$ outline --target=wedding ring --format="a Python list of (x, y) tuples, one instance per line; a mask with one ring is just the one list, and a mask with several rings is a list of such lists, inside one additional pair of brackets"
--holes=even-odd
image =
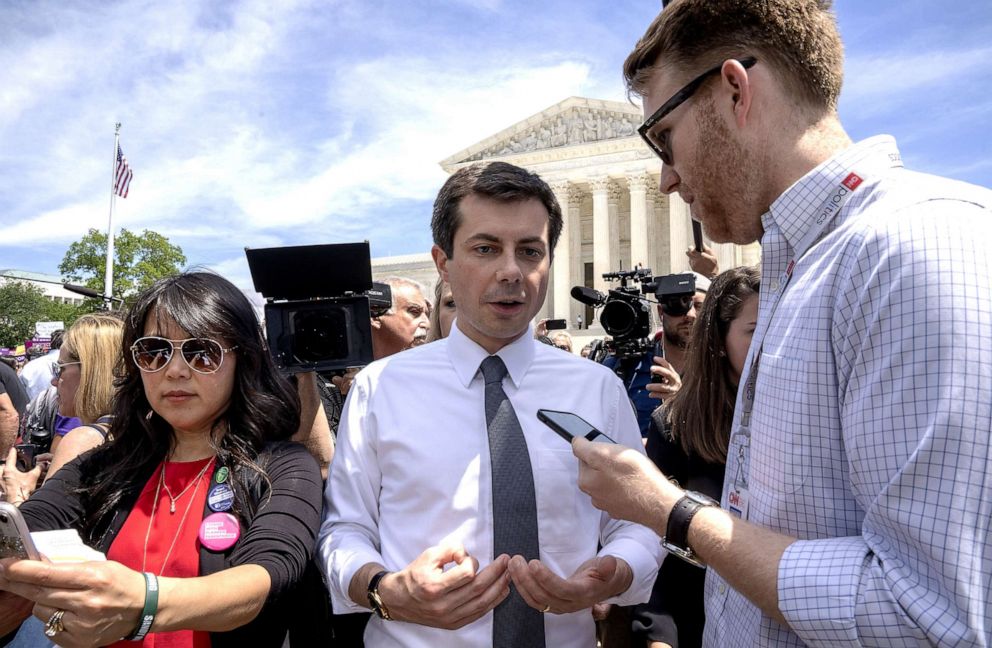
[(48, 637), (53, 637), (58, 633), (65, 630), (62, 620), (66, 610), (57, 609), (51, 616), (44, 626), (44, 634)]
[(542, 611), (542, 613), (548, 613), (551, 609), (551, 605), (549, 604), (547, 604)]

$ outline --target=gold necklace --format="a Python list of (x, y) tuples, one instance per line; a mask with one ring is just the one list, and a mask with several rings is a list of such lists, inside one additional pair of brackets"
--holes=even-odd
[[(200, 482), (207, 469), (214, 463), (215, 457), (213, 457), (193, 481), (196, 485), (182, 517), (179, 526), (170, 546), (163, 561), (158, 575), (162, 575), (168, 560), (171, 556), (171, 554), (181, 533), (193, 502), (195, 501)], [(159, 480), (156, 488), (151, 515), (150, 516), (143, 547), (142, 572), (146, 571), (147, 549), (149, 539), (155, 514), (157, 510), (157, 505), (162, 486), (164, 486), (164, 474), (165, 462), (163, 462)]]
[(162, 467), (160, 483), (161, 487), (164, 488), (170, 499), (170, 514), (174, 514), (176, 509), (176, 501), (182, 498), (182, 497), (194, 484), (199, 482), (206, 470), (213, 461), (209, 462), (200, 472), (193, 481), (190, 482), (177, 496), (173, 497), (171, 491), (165, 481), (164, 474), (167, 461), (164, 461)]

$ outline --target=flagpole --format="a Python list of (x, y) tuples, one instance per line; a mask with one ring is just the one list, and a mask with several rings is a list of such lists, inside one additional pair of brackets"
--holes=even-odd
[(111, 191), (110, 207), (109, 214), (107, 236), (107, 247), (104, 289), (105, 309), (112, 310), (113, 271), (114, 241), (113, 218), (116, 194), (115, 190), (118, 159), (120, 122), (115, 123), (115, 140), (113, 156)]

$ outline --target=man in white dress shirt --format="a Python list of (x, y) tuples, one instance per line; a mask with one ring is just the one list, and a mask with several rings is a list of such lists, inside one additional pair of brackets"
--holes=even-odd
[(624, 64), (628, 85), (645, 100), (641, 135), (662, 161), (661, 191), (680, 194), (713, 241), (762, 242), (762, 273), (758, 320), (741, 380), (729, 443), (722, 504), (698, 499), (674, 485), (644, 460), (576, 440), (574, 452), (584, 460), (580, 483), (606, 511), (651, 525), (687, 556), (707, 563), (704, 646), (992, 646), (992, 439), (992, 191), (908, 170), (892, 137), (882, 135), (853, 144), (836, 115), (844, 59), (836, 21), (825, 0), (674, 0), (654, 21)]
[[(562, 228), (561, 211), (548, 185), (536, 175), (504, 162), (472, 165), (453, 174), (441, 190), (434, 207), (432, 253), (442, 279), (449, 283), (459, 312), (449, 337), (375, 362), (357, 375), (345, 406), (325, 497), (325, 516), (318, 542), (335, 612), (376, 611), (364, 636), (367, 646), (501, 646), (494, 636), (494, 608), (508, 597), (521, 596), (530, 615), (539, 610), (545, 646), (596, 646), (591, 606), (601, 602), (631, 604), (647, 600), (662, 553), (656, 537), (645, 527), (612, 519), (593, 508), (588, 497), (577, 490), (577, 463), (565, 441), (535, 418), (538, 408), (574, 412), (620, 443), (641, 450), (639, 429), (622, 385), (608, 369), (535, 341), (529, 324), (544, 302), (553, 250)], [(533, 480), (540, 557), (528, 561), (519, 555), (494, 555), (494, 475), (487, 432), (486, 387), (479, 364), (496, 355), (508, 370), (501, 386), (520, 424), (531, 469), (522, 468), (520, 480)]]

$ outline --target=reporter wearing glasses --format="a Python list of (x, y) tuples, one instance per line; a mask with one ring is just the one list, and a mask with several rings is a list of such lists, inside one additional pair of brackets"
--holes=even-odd
[[(114, 389), (114, 374), (116, 365), (120, 363), (123, 326), (121, 319), (115, 315), (100, 313), (85, 315), (76, 320), (66, 332), (59, 353), (57, 362), (53, 363), (51, 384), (55, 387), (60, 415), (77, 419), (83, 424), (52, 440), (51, 449), (52, 456), (46, 478), (80, 454), (103, 443), (108, 431), (109, 416)], [(42, 472), (40, 465), (27, 472), (18, 471), (13, 455), (8, 455), (2, 474), (8, 501), (18, 505), (34, 491)]]
[(0, 588), (35, 601), (33, 614), (46, 623), (46, 633), (60, 644), (106, 645), (122, 639), (137, 640), (149, 634), (171, 646), (281, 646), (293, 614), (290, 602), (311, 555), (320, 518), (321, 480), (317, 464), (303, 446), (288, 441), (299, 425), (299, 400), (295, 392), (274, 367), (250, 303), (231, 282), (210, 273), (190, 273), (158, 282), (139, 297), (126, 318), (124, 336), (125, 357), (113, 406), (112, 441), (70, 463), (20, 508), (31, 531), (76, 528), (86, 543), (106, 553), (108, 561), (69, 565), (7, 560), (0, 574)]

